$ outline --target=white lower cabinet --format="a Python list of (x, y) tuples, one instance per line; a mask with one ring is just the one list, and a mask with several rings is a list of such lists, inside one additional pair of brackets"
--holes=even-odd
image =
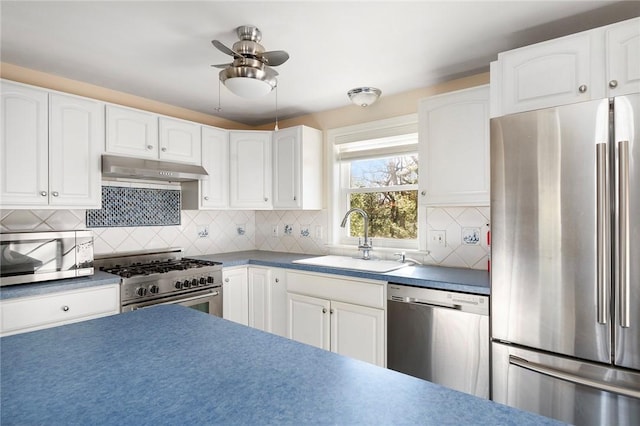
[(286, 328), (287, 320), (285, 275), (283, 270), (276, 268), (257, 267), (251, 266), (247, 268), (248, 276), (248, 314), (249, 316), (248, 325), (255, 328), (285, 337), (287, 336)]
[(248, 290), (247, 267), (243, 267), (223, 270), (223, 318), (248, 326)]
[(386, 365), (385, 352), (385, 282), (357, 279), (349, 277), (338, 277), (315, 273), (286, 271), (288, 316), (287, 337), (300, 342), (308, 344), (383, 367)]
[(20, 298), (5, 300), (0, 303), (0, 335), (5, 336), (42, 329), (60, 325), (83, 321), (96, 318), (120, 313), (120, 284), (112, 285), (102, 286), (38, 296)]

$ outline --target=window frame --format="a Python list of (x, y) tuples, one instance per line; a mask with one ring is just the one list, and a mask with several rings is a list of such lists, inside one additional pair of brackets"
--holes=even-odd
[[(418, 114), (409, 114), (402, 116), (333, 129), (327, 130), (327, 143), (330, 190), (330, 194), (328, 202), (329, 230), (328, 242), (330, 246), (356, 248), (358, 241), (357, 237), (348, 237), (347, 228), (340, 228), (340, 224), (347, 210), (349, 193), (343, 189), (349, 186), (349, 174), (344, 172), (345, 162), (340, 160), (339, 151), (340, 145), (347, 143), (393, 137), (403, 137), (410, 134), (418, 134)], [(407, 240), (374, 238), (374, 254), (376, 249), (387, 250), (405, 250), (420, 251), (426, 249), (426, 208), (422, 206), (418, 196), (418, 230), (416, 239)], [(398, 190), (408, 190), (407, 186), (395, 186), (393, 187), (367, 188), (365, 192), (382, 192)], [(416, 183), (411, 190), (419, 191), (419, 187)], [(423, 159), (418, 158), (419, 165), (423, 164)], [(418, 147), (412, 154), (419, 154)], [(405, 151), (396, 155), (404, 155), (409, 152)], [(395, 155), (391, 153), (386, 157)]]

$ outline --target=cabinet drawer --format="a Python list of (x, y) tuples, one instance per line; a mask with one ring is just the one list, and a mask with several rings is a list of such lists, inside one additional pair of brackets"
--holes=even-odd
[(5, 301), (0, 304), (1, 310), (1, 321), (0, 328), (2, 335), (7, 335), (50, 327), (118, 313), (120, 309), (119, 285), (108, 286), (58, 293), (51, 295), (16, 299)]
[(286, 278), (287, 291), (317, 297), (338, 301), (379, 308), (384, 308), (385, 296), (384, 291), (385, 287), (382, 281), (365, 280), (353, 279), (349, 277), (338, 277), (322, 274), (296, 272), (286, 271)]

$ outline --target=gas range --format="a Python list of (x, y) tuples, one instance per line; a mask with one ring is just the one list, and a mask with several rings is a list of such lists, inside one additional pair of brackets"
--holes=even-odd
[(213, 294), (211, 289), (216, 289), (217, 295), (222, 295), (222, 264), (218, 262), (185, 258), (181, 257), (182, 249), (177, 248), (162, 250), (133, 252), (102, 256), (97, 256), (94, 262), (96, 267), (105, 272), (121, 276), (121, 307), (123, 312), (162, 303), (179, 303), (188, 299)]

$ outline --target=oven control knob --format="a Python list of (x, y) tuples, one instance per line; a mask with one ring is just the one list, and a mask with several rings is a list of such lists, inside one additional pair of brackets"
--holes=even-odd
[(149, 292), (153, 294), (155, 294), (159, 293), (159, 286), (155, 285), (151, 285), (149, 288)]
[(199, 284), (202, 285), (206, 285), (206, 279), (203, 277), (201, 277), (199, 281)]
[(145, 296), (147, 293), (147, 289), (143, 287), (141, 287), (136, 289), (136, 294), (141, 297)]
[(176, 281), (175, 285), (173, 286), (177, 289), (181, 289), (182, 287), (182, 282), (180, 281)]
[(191, 282), (188, 280), (184, 280), (183, 284), (183, 288), (190, 288), (191, 286)]
[(191, 283), (193, 287), (196, 287), (198, 285), (198, 281), (195, 277), (194, 279), (192, 279)]
[(208, 276), (207, 279), (207, 283), (214, 283), (214, 277), (210, 276)]

